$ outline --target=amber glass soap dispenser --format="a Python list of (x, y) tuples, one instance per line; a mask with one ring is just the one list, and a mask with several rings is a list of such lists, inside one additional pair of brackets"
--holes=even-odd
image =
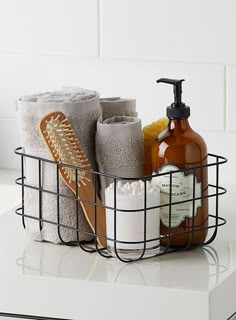
[[(206, 164), (207, 164), (207, 149), (203, 138), (190, 127), (188, 119), (190, 115), (190, 107), (184, 104), (181, 97), (183, 80), (177, 80), (161, 78), (156, 82), (170, 84), (174, 87), (174, 103), (167, 107), (167, 116), (169, 120), (168, 128), (157, 137), (152, 149), (152, 168), (153, 174), (163, 174), (152, 179), (154, 184), (158, 184), (160, 188), (160, 192), (161, 204), (167, 204), (160, 209), (161, 219), (160, 233), (163, 237), (161, 244), (173, 247), (185, 247), (203, 244), (207, 236), (208, 216), (208, 176)], [(182, 202), (170, 206), (169, 203)]]

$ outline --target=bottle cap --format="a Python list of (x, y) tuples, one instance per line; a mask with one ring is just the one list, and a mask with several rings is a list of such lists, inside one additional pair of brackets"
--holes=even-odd
[(185, 105), (182, 101), (182, 82), (186, 80), (183, 79), (179, 80), (163, 78), (161, 78), (156, 81), (158, 83), (165, 83), (173, 85), (174, 93), (174, 101), (171, 105), (167, 107), (167, 111), (166, 114), (168, 118), (188, 118), (190, 115), (190, 107)]

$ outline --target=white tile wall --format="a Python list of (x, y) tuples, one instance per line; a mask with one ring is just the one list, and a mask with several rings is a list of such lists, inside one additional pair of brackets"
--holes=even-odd
[[(210, 132), (200, 131), (200, 133), (206, 142), (208, 148), (208, 152), (215, 154), (221, 155), (227, 158), (228, 162), (220, 167), (220, 181), (219, 179), (220, 184), (229, 185), (235, 185), (235, 171), (234, 169), (236, 161), (236, 154), (234, 146), (236, 139), (236, 133), (222, 133)], [(215, 183), (215, 167), (209, 170), (209, 180)]]
[(235, 61), (236, 57), (235, 35), (236, 23), (235, 16), (236, 4), (235, 0), (197, 0), (199, 1), (181, 0), (176, 1), (172, 0), (101, 0), (101, 11), (102, 17), (101, 21), (102, 31), (102, 55), (108, 57), (122, 57), (152, 59), (158, 59), (172, 61), (185, 61), (224, 62)]
[[(224, 68), (219, 65), (193, 64), (163, 63), (153, 62), (131, 61), (104, 59), (83, 59), (74, 57), (30, 56), (15, 56), (1, 56), (0, 62), (0, 66), (3, 76), (0, 80), (0, 88), (3, 89), (0, 98), (0, 114), (2, 117), (7, 116), (14, 116), (15, 112), (15, 105), (14, 100), (24, 94), (39, 91), (58, 89), (63, 85), (77, 85), (96, 89), (100, 92), (101, 96), (115, 96), (120, 95), (128, 97), (135, 97), (137, 100), (137, 108), (144, 124), (147, 124), (154, 119), (164, 115), (166, 111), (166, 106), (170, 105), (173, 101), (173, 90), (171, 86), (156, 84), (156, 79), (164, 76), (176, 78), (184, 78), (187, 80), (183, 84), (183, 100), (191, 106), (192, 118), (192, 125), (197, 129), (219, 131), (224, 131)], [(13, 80), (15, 85), (11, 84)], [(4, 90), (5, 86), (8, 90)], [(202, 117), (198, 116), (202, 113)], [(212, 121), (209, 121), (210, 116)]]
[(236, 25), (234, 15), (236, 4), (235, 0), (200, 0), (196, 2), (187, 0), (172, 1), (150, 0), (33, 0), (0, 0), (0, 146), (1, 150), (0, 168), (8, 167), (13, 168), (19, 165), (12, 151), (19, 143), (16, 123), (15, 100), (22, 95), (49, 90), (59, 89), (63, 86), (79, 86), (98, 90), (101, 96), (118, 96), (133, 97), (137, 99), (137, 108), (144, 125), (164, 115), (166, 106), (173, 101), (172, 88), (162, 84), (156, 85), (155, 80), (160, 77), (185, 78), (183, 97), (185, 102), (191, 106), (191, 126), (205, 137), (209, 151), (225, 155), (230, 159), (222, 177), (222, 183), (235, 184), (232, 172), (236, 154), (233, 147), (236, 137), (236, 126), (234, 121), (236, 100), (235, 88), (236, 78), (236, 47), (234, 32)]
[(227, 102), (226, 106), (227, 110), (227, 118), (226, 120), (227, 130), (232, 132), (236, 132), (236, 65), (231, 65), (227, 67), (226, 72), (227, 85), (226, 90)]
[(98, 24), (97, 5), (97, 0), (33, 0), (6, 0), (8, 1), (0, 0), (0, 37), (1, 41), (0, 52), (12, 52), (42, 54), (73, 54), (81, 56), (97, 56), (98, 52), (98, 33), (97, 28)]

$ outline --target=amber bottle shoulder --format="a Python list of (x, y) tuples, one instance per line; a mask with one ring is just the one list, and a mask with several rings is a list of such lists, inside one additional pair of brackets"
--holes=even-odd
[(162, 143), (169, 147), (174, 146), (194, 145), (199, 147), (205, 151), (205, 154), (207, 151), (207, 147), (205, 142), (201, 135), (194, 131), (187, 123), (186, 127), (185, 124), (181, 126), (175, 125), (176, 126), (171, 126), (171, 122), (166, 129), (156, 137), (155, 141), (155, 145), (157, 146), (162, 144)]
[(168, 128), (157, 137), (152, 149), (152, 170), (156, 170), (164, 164), (171, 163), (175, 163), (181, 167), (185, 167), (192, 164), (193, 165), (203, 161), (207, 155), (207, 149), (206, 144), (203, 138), (191, 128), (187, 120), (181, 120), (177, 121), (173, 121), (169, 123)]

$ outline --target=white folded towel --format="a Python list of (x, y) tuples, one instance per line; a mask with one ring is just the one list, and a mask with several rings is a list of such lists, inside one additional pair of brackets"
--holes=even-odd
[[(56, 111), (62, 111), (67, 116), (81, 143), (81, 145), (93, 169), (97, 169), (95, 157), (95, 133), (97, 120), (101, 114), (101, 109), (99, 103), (99, 94), (94, 91), (78, 88), (71, 91), (66, 89), (62, 91), (50, 92), (23, 97), (17, 101), (18, 119), (22, 143), (25, 153), (48, 159), (51, 159), (39, 133), (38, 125), (40, 120), (46, 113)], [(61, 240), (58, 234), (57, 226), (46, 223), (43, 223), (43, 227), (40, 231), (38, 220), (26, 219), (26, 230), (32, 239), (40, 241), (46, 240), (55, 243), (60, 243)], [(60, 197), (60, 222), (65, 225), (75, 227), (76, 225), (76, 218), (75, 201), (70, 199)], [(57, 205), (56, 196), (48, 193), (42, 192), (42, 215), (44, 219), (57, 222)], [(35, 217), (39, 217), (39, 192), (33, 189), (25, 188), (25, 214)], [(42, 163), (42, 187), (47, 190), (56, 192), (56, 166), (48, 163)], [(25, 168), (26, 184), (38, 186), (39, 177), (38, 174), (38, 161), (33, 159), (25, 158)], [(64, 242), (77, 240), (77, 232), (66, 228), (60, 228), (60, 233)], [(79, 211), (79, 229), (89, 232), (91, 231), (80, 206)], [(60, 193), (71, 196), (75, 196), (61, 180), (60, 183)], [(80, 240), (87, 240), (92, 239), (87, 234), (81, 233)]]

